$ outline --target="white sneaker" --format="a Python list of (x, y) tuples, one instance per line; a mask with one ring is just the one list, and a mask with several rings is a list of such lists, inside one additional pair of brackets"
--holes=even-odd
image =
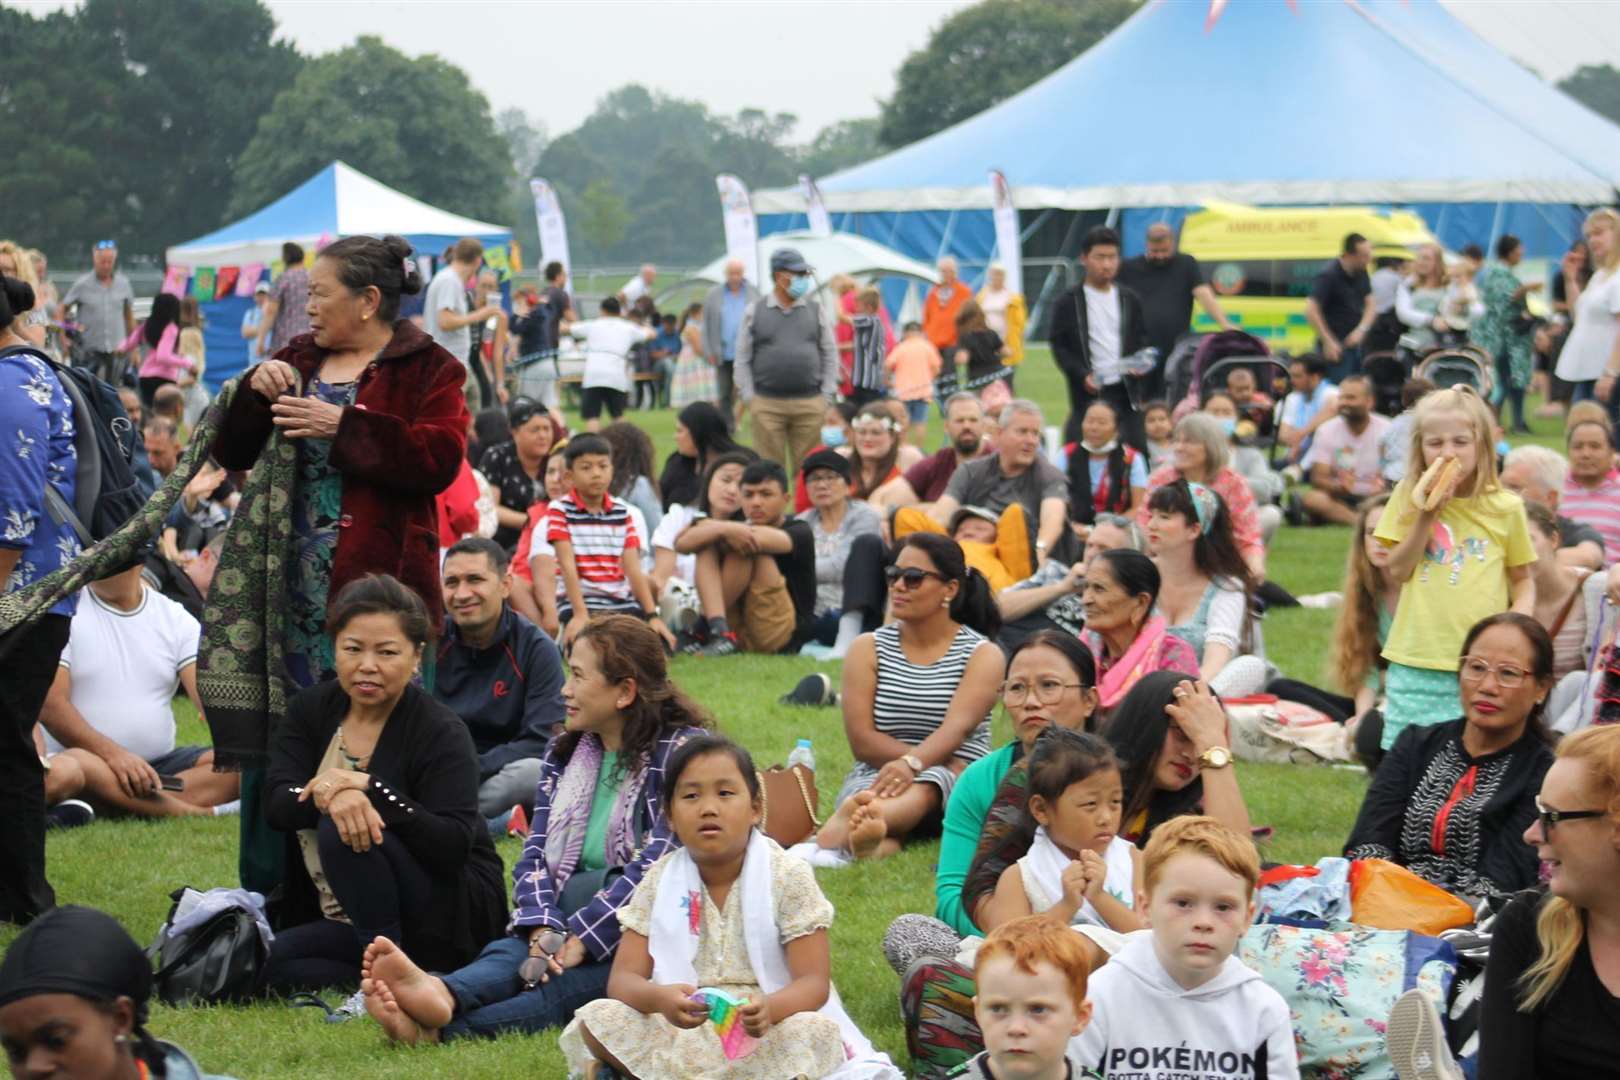
[(1402, 994), (1392, 1006), (1386, 1029), (1386, 1047), (1399, 1080), (1464, 1080), (1464, 1075), (1457, 1066), (1446, 1040), (1442, 1022), (1434, 1004), (1423, 991), (1414, 988)]

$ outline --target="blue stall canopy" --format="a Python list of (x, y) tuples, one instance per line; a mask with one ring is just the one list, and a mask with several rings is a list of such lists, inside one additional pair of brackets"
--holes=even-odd
[[(354, 234), (398, 234), (411, 243), (419, 256), (438, 257), (447, 246), (464, 237), (476, 237), (488, 247), (512, 243), (510, 229), (441, 210), (379, 182), (338, 160), (273, 203), (222, 229), (166, 250), (166, 261), (171, 267), (208, 268), (278, 265), (284, 241), (296, 242), (312, 254), (321, 243)], [(247, 344), (240, 334), (242, 319), (252, 301), (232, 295), (203, 301), (207, 363), (205, 381), (214, 389), (247, 366)]]
[[(836, 227), (874, 236), (919, 259), (949, 253), (981, 259), (991, 198), (985, 170), (1003, 170), (1029, 234), (1040, 212), (1187, 208), (1215, 199), (1256, 205), (1339, 204), (1413, 206), (1433, 221), (1445, 206), (1489, 207), (1456, 217), (1492, 230), (1469, 238), (1483, 244), (1502, 231), (1509, 210), (1547, 223), (1548, 245), (1566, 243), (1579, 222), (1577, 207), (1613, 202), (1620, 180), (1620, 128), (1568, 98), (1487, 44), (1433, 0), (1334, 0), (1290, 5), (1279, 0), (1230, 0), (1208, 28), (1209, 4), (1151, 0), (1107, 38), (1023, 92), (961, 123), (885, 156), (816, 180)], [(803, 220), (804, 197), (797, 187), (757, 191), (754, 205), (766, 230), (797, 227)]]

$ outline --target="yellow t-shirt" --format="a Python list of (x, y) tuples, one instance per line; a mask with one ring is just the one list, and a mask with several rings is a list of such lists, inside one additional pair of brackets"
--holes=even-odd
[[(1517, 494), (1501, 489), (1485, 495), (1451, 499), (1433, 525), (1419, 566), (1401, 589), (1398, 607), (1382, 654), (1390, 661), (1413, 667), (1456, 672), (1459, 651), (1469, 629), (1481, 619), (1510, 607), (1509, 569), (1535, 562), (1523, 503)], [(1414, 478), (1409, 476), (1395, 488), (1374, 532), (1378, 540), (1392, 546), (1404, 539), (1418, 519), (1410, 494)]]

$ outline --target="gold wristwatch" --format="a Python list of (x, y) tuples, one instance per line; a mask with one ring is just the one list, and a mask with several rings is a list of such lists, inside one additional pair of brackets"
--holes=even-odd
[(915, 753), (909, 753), (901, 756), (901, 760), (916, 774), (920, 774), (925, 768), (923, 761)]
[(1214, 746), (1201, 753), (1198, 759), (1202, 768), (1217, 769), (1229, 766), (1232, 761), (1232, 755), (1229, 749), (1223, 746)]

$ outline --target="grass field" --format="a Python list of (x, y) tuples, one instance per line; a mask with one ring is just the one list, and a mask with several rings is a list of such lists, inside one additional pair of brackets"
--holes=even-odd
[[(270, 1076), (331, 1077), (551, 1078), (565, 1075), (554, 1033), (410, 1050), (388, 1047), (370, 1020), (328, 1026), (314, 1010), (266, 1006), (154, 1010), (151, 1029), (191, 1049), (205, 1069), (249, 1080)], [(167, 893), (182, 884), (202, 888), (235, 884), (237, 821), (229, 818), (164, 822), (110, 821), (48, 838), (49, 871), (60, 902), (92, 905), (115, 914), (142, 944), (151, 941), (168, 909)], [(906, 912), (931, 912), (937, 842), (915, 844), (885, 863), (817, 873), (838, 914), (832, 933), (834, 978), (854, 1019), (876, 1044), (903, 1065), (906, 1051), (896, 1003), (897, 981), (882, 958), (878, 943), (892, 918)], [(740, 657), (721, 660), (678, 658), (674, 676), (765, 764), (782, 761), (800, 736), (814, 740), (822, 809), (826, 811), (851, 760), (838, 711), (782, 708), (775, 700), (801, 676), (819, 668), (837, 677), (837, 666), (805, 658)], [(1254, 822), (1276, 828), (1263, 854), (1271, 860), (1308, 862), (1340, 850), (1366, 785), (1359, 770), (1241, 764), (1237, 769)], [(1336, 589), (1341, 579), (1347, 529), (1283, 529), (1270, 555), (1270, 575), (1298, 595)], [(1334, 612), (1298, 608), (1274, 612), (1265, 621), (1269, 656), (1290, 676), (1321, 682)], [(1039, 350), (1019, 374), (1019, 391), (1044, 403), (1054, 421), (1061, 419), (1063, 396), (1059, 375)], [(666, 411), (628, 414), (652, 434), (662, 453), (669, 448), (674, 415)], [(182, 742), (207, 741), (207, 730), (185, 704), (177, 705)], [(509, 867), (519, 853), (516, 840), (499, 845)], [(1005, 719), (997, 716), (996, 746), (1009, 737)], [(1537, 441), (1556, 441), (1554, 426), (1545, 421)], [(9, 943), (15, 932), (0, 928), (0, 947)]]

